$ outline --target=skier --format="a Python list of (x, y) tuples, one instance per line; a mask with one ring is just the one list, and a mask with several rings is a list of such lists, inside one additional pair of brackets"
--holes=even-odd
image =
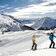
[(32, 47), (31, 49), (34, 50), (38, 49), (37, 48), (37, 44), (35, 43), (36, 39), (35, 41), (36, 37), (34, 34), (32, 37), (32, 44), (33, 42)]
[(56, 39), (56, 36), (53, 35), (55, 34), (51, 32), (49, 35), (49, 39), (51, 42), (50, 46), (48, 47), (51, 48), (52, 44), (54, 49), (55, 47), (54, 36)]

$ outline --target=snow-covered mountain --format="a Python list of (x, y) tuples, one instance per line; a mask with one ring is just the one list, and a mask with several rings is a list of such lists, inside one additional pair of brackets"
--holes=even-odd
[(28, 28), (28, 27), (26, 27), (21, 22), (18, 22), (13, 16), (10, 16), (10, 15), (0, 14), (0, 31), (5, 31), (6, 29), (7, 31), (19, 31), (23, 29), (23, 25), (25, 27), (24, 30), (26, 30), (25, 28), (27, 28), (27, 30), (29, 30), (29, 28), (31, 28), (31, 27)]
[(49, 29), (53, 29), (56, 28), (56, 20), (49, 17), (45, 17), (39, 20), (36, 20), (34, 25), (31, 26), (36, 29), (42, 30), (46, 29), (45, 30)]
[(20, 23), (16, 22), (16, 21), (7, 15), (1, 14), (0, 15), (0, 29), (4, 30), (7, 29), (8, 29), (12, 31), (16, 31), (21, 30), (20, 27)]

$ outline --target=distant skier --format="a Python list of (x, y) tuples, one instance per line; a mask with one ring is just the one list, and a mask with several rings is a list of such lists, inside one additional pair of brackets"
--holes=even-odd
[(54, 36), (54, 34), (55, 33), (50, 33), (49, 35), (49, 39), (51, 42), (50, 46), (48, 47), (51, 48), (53, 44), (53, 48), (55, 48), (55, 46), (54, 37), (56, 38), (56, 36)]
[(32, 47), (31, 49), (34, 50), (38, 49), (37, 48), (37, 44), (35, 43), (36, 39), (35, 41), (36, 37), (34, 34), (32, 37), (32, 44), (33, 42)]
[(4, 34), (4, 31), (2, 31), (2, 34)]

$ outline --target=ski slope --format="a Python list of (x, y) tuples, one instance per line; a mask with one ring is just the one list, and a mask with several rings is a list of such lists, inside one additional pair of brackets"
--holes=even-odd
[(38, 50), (34, 51), (30, 50), (31, 51), (26, 51), (20, 54), (14, 55), (10, 55), (13, 56), (56, 56), (56, 49), (49, 49), (48, 47), (49, 43), (50, 42), (46, 41), (43, 43), (39, 46), (38, 45)]
[[(55, 50), (56, 51), (55, 49), (48, 49), (50, 42), (48, 39), (48, 36), (46, 34), (36, 31), (19, 31), (17, 32), (11, 32), (3, 34), (0, 33), (0, 41), (1, 39), (0, 46), (0, 56), (48, 56), (46, 55), (51, 56), (49, 55), (55, 56), (56, 54)], [(37, 48), (39, 49), (35, 51), (30, 50), (32, 45), (32, 41), (31, 38), (34, 33), (36, 36), (36, 42), (38, 46)], [(56, 35), (56, 34), (55, 33), (55, 35)], [(56, 39), (55, 40), (56, 42)]]

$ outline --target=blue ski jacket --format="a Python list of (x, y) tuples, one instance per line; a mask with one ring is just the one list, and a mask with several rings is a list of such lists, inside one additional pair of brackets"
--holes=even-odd
[(56, 36), (52, 35), (50, 35), (49, 38), (49, 40), (54, 40), (54, 36), (56, 39)]

